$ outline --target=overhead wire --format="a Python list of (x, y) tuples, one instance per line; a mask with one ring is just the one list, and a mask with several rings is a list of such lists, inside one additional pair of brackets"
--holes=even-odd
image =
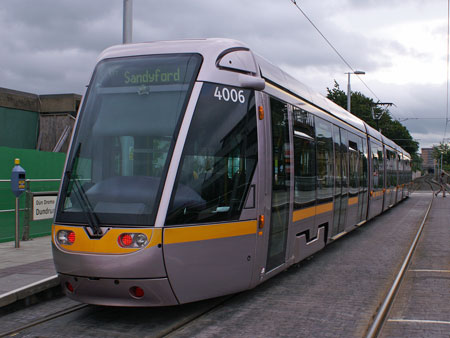
[[(314, 23), (305, 12), (301, 9), (296, 0), (290, 0), (315, 29), (322, 37), (326, 42), (333, 50), (343, 62), (354, 74), (355, 70), (350, 64), (342, 55), (337, 49), (321, 31)], [(378, 102), (382, 102), (379, 98), (375, 93), (364, 81), (359, 75), (355, 74), (358, 78), (363, 84), (378, 101)], [(395, 118), (393, 119), (399, 120), (393, 115), (391, 111), (390, 114)]]

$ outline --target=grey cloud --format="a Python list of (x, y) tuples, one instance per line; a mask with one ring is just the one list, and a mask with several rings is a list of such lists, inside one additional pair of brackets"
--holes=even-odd
[[(0, 86), (39, 94), (71, 92), (82, 93), (93, 69), (97, 55), (108, 46), (121, 43), (122, 35), (122, 0), (2, 0), (0, 11), (0, 40), (2, 44), (0, 51)], [(255, 0), (237, 0), (221, 1), (195, 0), (186, 1), (172, 0), (155, 1), (133, 0), (134, 16), (133, 40), (137, 42), (155, 40), (212, 37), (226, 37), (242, 40), (258, 53), (273, 62), (302, 76), (301, 81), (323, 93), (333, 85), (333, 78), (343, 79), (348, 69), (290, 1)], [(369, 74), (379, 69), (391, 66), (391, 54), (407, 55), (426, 60), (429, 52), (404, 47), (403, 43), (384, 36), (367, 38), (363, 31), (356, 33), (346, 31), (339, 21), (348, 13), (361, 11), (367, 15), (371, 9), (376, 10), (419, 3), (419, 0), (402, 1), (398, 0), (350, 0), (346, 2), (330, 0), (320, 1), (305, 0), (299, 3), (315, 23), (345, 58), (354, 68), (364, 70)], [(402, 107), (399, 114), (420, 115), (426, 111), (430, 114), (440, 114), (446, 108), (440, 103), (445, 92), (440, 88), (413, 86), (395, 86), (369, 83), (379, 96)], [(415, 134), (428, 133), (441, 134), (438, 123), (417, 123), (411, 119), (407, 125)], [(434, 33), (441, 35), (445, 33), (446, 27), (438, 27)], [(406, 12), (399, 20), (405, 21), (409, 19)], [(341, 86), (345, 86), (346, 82), (342, 81)], [(356, 81), (355, 90), (359, 89)]]

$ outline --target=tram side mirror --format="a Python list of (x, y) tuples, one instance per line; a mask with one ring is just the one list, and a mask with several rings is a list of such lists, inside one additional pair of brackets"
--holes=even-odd
[(265, 88), (265, 80), (261, 78), (248, 75), (244, 74), (239, 74), (239, 80), (240, 86), (249, 89), (260, 90), (264, 90)]

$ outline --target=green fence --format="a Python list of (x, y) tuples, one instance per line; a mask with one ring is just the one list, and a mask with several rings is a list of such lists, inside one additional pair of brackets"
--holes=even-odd
[(0, 107), (0, 144), (4, 146), (12, 147), (16, 148), (35, 149), (39, 128), (39, 113), (34, 111), (28, 111), (24, 110)]
[[(26, 212), (29, 212), (30, 204), (27, 200), (26, 196), (33, 192), (54, 191), (58, 191), (66, 154), (62, 153), (55, 153), (24, 149), (19, 149), (4, 147), (0, 147), (0, 242), (13, 241), (15, 234), (15, 197), (12, 192), (10, 182), (11, 171), (14, 166), (14, 159), (18, 157), (21, 161), (20, 165), (26, 170), (27, 186), (29, 194), (23, 193), (20, 197), (20, 239), (22, 238), (23, 230), (23, 226), (26, 220)], [(50, 234), (52, 221), (50, 218), (45, 220), (30, 221), (29, 237), (31, 238)]]

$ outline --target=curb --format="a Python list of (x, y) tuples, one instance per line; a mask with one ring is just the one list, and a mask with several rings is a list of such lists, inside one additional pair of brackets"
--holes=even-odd
[(58, 275), (54, 275), (39, 281), (17, 289), (8, 292), (0, 295), (0, 309), (7, 307), (13, 306), (20, 301), (22, 303), (26, 306), (29, 305), (34, 304), (33, 297), (38, 294), (44, 293), (57, 287), (60, 292), (59, 283), (60, 283)]

